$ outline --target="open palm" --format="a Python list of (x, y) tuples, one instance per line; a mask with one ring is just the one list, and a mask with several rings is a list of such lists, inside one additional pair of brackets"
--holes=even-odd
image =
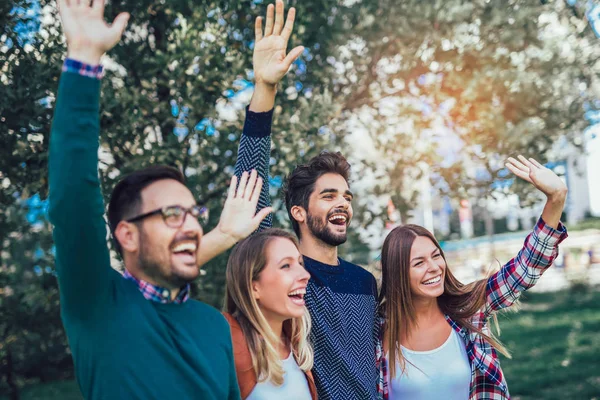
[(252, 170), (250, 174), (245, 171), (240, 178), (239, 183), (235, 174), (232, 178), (229, 189), (227, 198), (217, 227), (222, 233), (231, 237), (238, 241), (248, 236), (256, 230), (259, 226), (261, 221), (272, 211), (271, 207), (262, 208), (257, 214), (256, 210), (263, 183), (262, 178), (258, 177), (256, 170)]
[(551, 170), (545, 167), (533, 158), (528, 159), (520, 155), (518, 155), (519, 160), (509, 157), (505, 166), (518, 177), (527, 181), (534, 185), (539, 190), (549, 197), (549, 198), (558, 195), (563, 196), (566, 194), (567, 188), (566, 184)]
[(286, 54), (287, 45), (293, 29), (295, 14), (295, 8), (290, 8), (284, 27), (284, 6), (282, 0), (277, 0), (276, 7), (275, 18), (273, 5), (269, 5), (267, 9), (267, 15), (264, 33), (262, 27), (262, 17), (257, 17), (255, 25), (255, 44), (253, 56), (254, 73), (256, 82), (260, 82), (274, 85), (278, 83), (288, 71), (291, 65), (300, 55), (304, 48), (299, 46)]
[(112, 24), (108, 24), (104, 19), (104, 0), (94, 0), (91, 6), (88, 1), (83, 0), (58, 0), (59, 10), (62, 22), (63, 30), (66, 37), (69, 54), (70, 58), (74, 55), (83, 55), (85, 59), (79, 61), (89, 62), (96, 58), (99, 59), (107, 51), (116, 45), (120, 39), (125, 28), (129, 17), (128, 13), (122, 13), (117, 16)]

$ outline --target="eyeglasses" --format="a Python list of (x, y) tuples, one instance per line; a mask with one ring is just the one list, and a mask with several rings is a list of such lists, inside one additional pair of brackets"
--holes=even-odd
[(175, 205), (173, 206), (168, 206), (142, 214), (125, 221), (130, 222), (136, 222), (151, 216), (159, 214), (161, 215), (166, 225), (172, 228), (180, 228), (183, 224), (188, 213), (194, 217), (197, 218), (200, 225), (204, 225), (208, 220), (209, 211), (206, 207), (195, 205), (189, 208), (182, 207), (182, 206)]

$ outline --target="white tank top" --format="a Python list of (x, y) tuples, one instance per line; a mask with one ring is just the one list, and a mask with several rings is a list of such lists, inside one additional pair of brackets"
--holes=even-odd
[(282, 361), (284, 372), (284, 383), (280, 386), (276, 386), (269, 381), (258, 382), (246, 400), (310, 400), (312, 399), (306, 377), (304, 373), (299, 367), (291, 351), (289, 357)]
[(437, 348), (429, 351), (415, 351), (400, 347), (406, 362), (406, 370), (401, 374), (400, 364), (396, 360), (396, 376), (390, 381), (390, 400), (407, 400), (429, 400), (433, 399), (456, 400), (467, 400), (469, 396), (471, 377), (471, 369), (464, 343), (456, 331), (452, 329), (450, 335), (444, 344)]

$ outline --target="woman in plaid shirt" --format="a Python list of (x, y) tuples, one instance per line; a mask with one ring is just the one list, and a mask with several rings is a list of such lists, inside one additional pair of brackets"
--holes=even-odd
[(378, 391), (381, 399), (423, 399), (442, 398), (450, 400), (509, 399), (510, 395), (501, 369), (496, 351), (508, 355), (507, 351), (488, 329), (487, 321), (496, 311), (513, 305), (523, 291), (533, 286), (557, 256), (559, 243), (567, 237), (566, 229), (559, 221), (566, 199), (567, 187), (557, 175), (534, 160), (518, 156), (519, 160), (509, 158), (506, 166), (515, 175), (531, 183), (547, 197), (543, 213), (518, 254), (491, 277), (465, 285), (459, 282), (448, 269), (443, 251), (432, 234), (421, 226), (407, 225), (394, 229), (385, 240), (382, 251), (382, 287), (380, 296), (381, 334), (377, 350), (377, 362), (379, 373)]

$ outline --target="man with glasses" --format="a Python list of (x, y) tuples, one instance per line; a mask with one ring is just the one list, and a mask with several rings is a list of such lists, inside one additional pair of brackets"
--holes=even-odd
[(103, 203), (98, 176), (98, 151), (101, 56), (118, 42), (126, 25), (128, 14), (120, 14), (110, 26), (103, 19), (104, 0), (59, 0), (60, 13), (69, 51), (60, 81), (50, 142), (49, 170), (50, 178), (50, 215), (56, 248), (56, 269), (61, 293), (61, 314), (72, 352), (79, 386), (86, 399), (239, 399), (239, 392), (235, 372), (229, 327), (222, 315), (214, 308), (189, 298), (190, 283), (199, 276), (199, 266), (253, 232), (270, 209), (255, 213), (262, 182), (255, 171), (232, 180), (218, 227), (204, 236), (200, 220), (206, 217), (206, 209), (197, 204), (179, 171), (171, 167), (155, 166), (132, 173), (119, 182), (112, 193), (108, 209), (108, 220), (117, 250), (122, 255), (125, 271), (122, 276), (110, 267), (110, 257), (107, 245)]

